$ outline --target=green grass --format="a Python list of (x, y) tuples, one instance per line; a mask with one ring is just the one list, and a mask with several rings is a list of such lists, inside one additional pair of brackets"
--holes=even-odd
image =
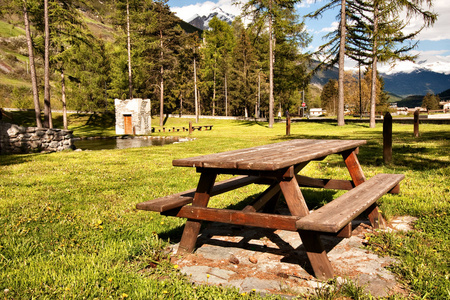
[[(56, 299), (66, 298), (163, 299), (258, 299), (259, 295), (251, 294), (241, 295), (237, 290), (208, 286), (192, 286), (171, 263), (164, 249), (168, 244), (178, 242), (181, 235), (184, 220), (136, 210), (136, 203), (192, 188), (198, 180), (198, 175), (193, 168), (174, 168), (170, 163), (174, 159), (282, 141), (293, 138), (318, 138), (367, 139), (368, 143), (360, 149), (359, 159), (368, 178), (378, 173), (402, 173), (406, 176), (399, 195), (385, 195), (381, 201), (381, 209), (388, 219), (400, 215), (411, 215), (418, 218), (415, 230), (408, 233), (378, 233), (370, 238), (369, 247), (378, 254), (395, 256), (400, 262), (390, 267), (410, 291), (411, 298), (442, 299), (449, 298), (450, 201), (449, 197), (450, 159), (450, 125), (424, 125), (420, 126), (421, 137), (414, 139), (412, 125), (393, 124), (394, 139), (393, 162), (385, 166), (382, 157), (382, 124), (371, 130), (366, 124), (352, 124), (340, 127), (333, 124), (293, 123), (290, 137), (286, 137), (284, 124), (275, 124), (273, 129), (269, 129), (266, 123), (201, 119), (201, 123), (214, 125), (212, 131), (193, 132), (194, 141), (157, 147), (112, 150), (0, 156), (0, 290), (6, 299), (28, 299), (33, 298)], [(348, 179), (348, 172), (339, 158), (335, 156), (306, 166), (303, 175)], [(102, 133), (113, 134), (113, 127), (105, 116), (99, 115), (90, 119), (91, 124), (86, 124), (90, 116), (72, 116), (72, 128), (77, 136)], [(236, 204), (236, 199), (248, 197), (261, 191), (261, 187), (249, 186), (238, 192), (232, 192), (212, 198), (213, 207), (226, 207)], [(311, 208), (338, 196), (339, 192), (323, 192), (306, 188), (304, 192)], [(321, 290), (312, 299), (328, 299), (339, 297), (357, 297)], [(189, 119), (168, 119), (166, 125), (175, 126), (187, 126)], [(172, 135), (187, 136), (187, 132), (154, 134), (164, 136)], [(356, 287), (349, 285), (348, 289), (359, 295)], [(154, 125), (158, 123), (158, 119), (152, 119)]]
[(18, 79), (10, 78), (4, 75), (0, 75), (0, 79), (4, 85), (9, 85), (15, 87), (22, 87), (31, 88), (31, 82), (26, 81)]
[(3, 37), (14, 37), (22, 35), (25, 35), (25, 31), (23, 29), (8, 23), (0, 20), (0, 36)]

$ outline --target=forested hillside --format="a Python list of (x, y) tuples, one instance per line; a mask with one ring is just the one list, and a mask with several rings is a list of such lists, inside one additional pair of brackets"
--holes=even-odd
[[(30, 0), (21, 2), (0, 0), (0, 107), (35, 108), (37, 121), (44, 112), (44, 126), (51, 126), (51, 109), (68, 109), (86, 111), (112, 111), (114, 98), (151, 98), (152, 114), (160, 116), (160, 124), (166, 113), (250, 116), (266, 116), (276, 111), (298, 113), (303, 101), (310, 107), (326, 107), (331, 114), (336, 113), (334, 95), (337, 90), (327, 71), (316, 73), (311, 85), (311, 56), (299, 50), (307, 48), (310, 38), (301, 19), (292, 7), (282, 5), (270, 8), (261, 7), (265, 14), (259, 14), (248, 7), (247, 14), (253, 15), (253, 22), (246, 27), (238, 17), (230, 24), (215, 17), (209, 21), (208, 30), (202, 31), (176, 17), (170, 10), (165, 1), (137, 0), (98, 1)], [(344, 82), (346, 110), (359, 111), (360, 101), (364, 111), (368, 111), (372, 83), (368, 69), (364, 69), (361, 85), (362, 103), (359, 99), (358, 77), (348, 73)], [(375, 92), (378, 111), (386, 108), (386, 95), (383, 90), (383, 79), (377, 78)], [(325, 84), (329, 84), (328, 93), (321, 90)]]
[[(135, 97), (152, 99), (152, 113), (194, 113), (197, 106), (201, 114), (232, 115), (254, 115), (258, 99), (262, 114), (268, 110), (268, 80), (267, 33), (256, 35), (257, 28), (246, 29), (238, 19), (231, 25), (216, 18), (210, 22), (210, 30), (204, 34), (174, 16), (164, 2), (140, 1), (129, 2), (128, 13), (125, 1), (88, 2), (67, 2), (49, 1), (50, 44), (50, 100), (52, 109), (62, 109), (65, 97), (68, 109), (83, 110), (112, 110), (113, 99)], [(25, 32), (23, 7), (15, 3), (3, 3), (0, 23), (1, 47), (0, 68), (1, 84), (0, 107), (34, 108), (29, 57)], [(274, 70), (275, 74), (277, 100), (276, 107), (296, 110), (300, 103), (299, 90), (307, 87), (306, 59), (297, 49), (306, 42), (307, 36), (301, 22), (295, 23), (296, 27), (289, 36), (281, 31), (277, 35), (277, 59)], [(40, 110), (46, 105), (44, 91), (44, 44), (43, 3), (28, 1), (28, 12), (33, 46)], [(129, 44), (127, 34), (127, 23), (129, 27)]]

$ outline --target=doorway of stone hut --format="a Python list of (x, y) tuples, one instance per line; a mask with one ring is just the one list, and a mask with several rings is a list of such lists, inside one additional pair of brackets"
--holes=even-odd
[(132, 116), (132, 115), (127, 114), (129, 115), (123, 115), (124, 117), (124, 128), (125, 134), (133, 134)]

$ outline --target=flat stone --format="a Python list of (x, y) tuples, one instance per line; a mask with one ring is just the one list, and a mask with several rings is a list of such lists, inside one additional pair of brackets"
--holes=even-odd
[(279, 290), (282, 285), (281, 281), (273, 280), (263, 279), (248, 277), (243, 280), (240, 285), (240, 289), (244, 292), (249, 292), (253, 291), (258, 292), (263, 292), (269, 290)]

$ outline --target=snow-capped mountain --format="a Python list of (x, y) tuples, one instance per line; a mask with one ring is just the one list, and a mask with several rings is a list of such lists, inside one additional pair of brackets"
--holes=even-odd
[(409, 73), (421, 71), (429, 71), (447, 75), (450, 75), (450, 58), (446, 57), (436, 58), (430, 58), (418, 60), (415, 62), (406, 61), (404, 62), (399, 62), (392, 66), (386, 65), (378, 65), (378, 71), (385, 74), (390, 75), (397, 73)]
[(235, 16), (231, 14), (226, 12), (222, 9), (219, 7), (215, 7), (207, 16), (205, 15), (201, 16), (197, 14), (186, 20), (185, 21), (190, 24), (200, 29), (204, 30), (208, 30), (209, 28), (208, 24), (214, 16), (215, 16), (221, 20), (231, 24), (232, 22), (235, 18)]

